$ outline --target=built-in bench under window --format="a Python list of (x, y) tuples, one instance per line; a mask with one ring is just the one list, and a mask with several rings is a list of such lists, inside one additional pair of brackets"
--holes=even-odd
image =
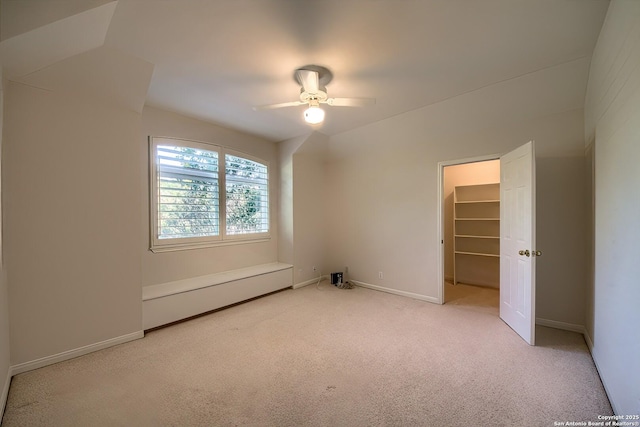
[(285, 263), (269, 263), (241, 269), (227, 271), (209, 275), (152, 285), (143, 287), (142, 297), (143, 307), (143, 329), (147, 330), (233, 304), (289, 287), (293, 286), (293, 266)]

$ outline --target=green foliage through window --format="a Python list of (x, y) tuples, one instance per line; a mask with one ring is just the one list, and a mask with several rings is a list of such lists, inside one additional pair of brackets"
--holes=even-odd
[[(154, 191), (156, 196), (153, 201), (155, 216), (155, 244), (181, 242), (198, 242), (202, 239), (224, 240), (225, 236), (259, 234), (269, 232), (269, 224), (268, 169), (266, 164), (228, 153), (221, 157), (219, 151), (206, 149), (207, 145), (161, 138), (157, 138), (158, 142), (153, 143), (154, 177)], [(222, 177), (218, 176), (224, 167), (224, 188), (220, 187)], [(224, 200), (222, 206), (219, 200)], [(223, 222), (225, 227), (221, 229)]]
[(158, 213), (158, 235), (159, 239), (178, 238), (187, 238), (219, 235), (219, 209), (218, 162), (217, 153), (212, 151), (197, 150), (192, 148), (177, 146), (157, 146), (158, 190), (159, 194)]
[(268, 231), (268, 178), (266, 165), (250, 160), (227, 154), (225, 158), (226, 188), (226, 234), (237, 234), (256, 233)]

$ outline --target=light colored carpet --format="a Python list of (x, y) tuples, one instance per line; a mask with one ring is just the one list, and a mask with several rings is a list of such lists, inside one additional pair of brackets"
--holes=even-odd
[(325, 282), (296, 290), (288, 290), (152, 332), (142, 339), (13, 377), (3, 426), (471, 426), (552, 426), (555, 421), (597, 420), (597, 416), (613, 413), (581, 334), (538, 327), (538, 346), (530, 347), (494, 314), (453, 303), (442, 306), (362, 288), (341, 291)]
[(497, 316), (499, 316), (499, 289), (479, 286), (462, 284), (454, 285), (449, 282), (445, 282), (445, 291), (444, 296), (445, 304), (452, 305), (457, 305), (468, 309), (480, 311)]

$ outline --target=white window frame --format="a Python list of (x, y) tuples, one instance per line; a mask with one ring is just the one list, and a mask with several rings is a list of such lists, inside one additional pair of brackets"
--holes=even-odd
[[(149, 218), (150, 226), (150, 251), (155, 252), (163, 252), (194, 249), (237, 244), (262, 242), (270, 239), (271, 221), (271, 209), (272, 203), (270, 179), (270, 167), (269, 162), (254, 156), (218, 145), (206, 142), (170, 137), (157, 137), (149, 136), (149, 174), (150, 214)], [(218, 152), (218, 190), (219, 216), (218, 235), (201, 237), (188, 238), (158, 239), (158, 199), (159, 195), (156, 158), (157, 145), (173, 145)], [(226, 234), (226, 158), (227, 154), (259, 163), (267, 167), (267, 217), (268, 232), (233, 234)]]

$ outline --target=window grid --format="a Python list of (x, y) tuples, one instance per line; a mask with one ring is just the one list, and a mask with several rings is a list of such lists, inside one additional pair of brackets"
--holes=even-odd
[(151, 250), (169, 250), (216, 245), (228, 241), (263, 239), (269, 237), (269, 208), (268, 165), (256, 159), (250, 159), (245, 154), (228, 152), (222, 147), (192, 141), (150, 137), (150, 148), (152, 188), (151, 213)]
[(225, 157), (226, 201), (226, 234), (231, 235), (237, 235), (268, 232), (269, 227), (268, 206), (268, 175), (267, 166), (258, 162), (226, 153)]
[(200, 150), (188, 147), (173, 145), (156, 145), (156, 151), (158, 202), (157, 210), (158, 232), (158, 239), (194, 238), (219, 235), (219, 214), (218, 153), (214, 151)]

